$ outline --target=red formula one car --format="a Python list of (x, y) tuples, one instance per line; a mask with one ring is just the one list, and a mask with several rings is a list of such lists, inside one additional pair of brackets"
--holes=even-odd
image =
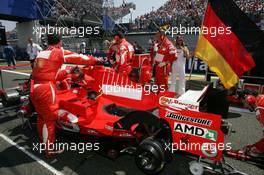
[[(207, 91), (207, 87), (200, 91), (188, 91), (177, 99), (173, 98), (176, 94), (169, 92), (154, 93), (155, 86), (137, 84), (126, 77), (116, 73), (112, 68), (107, 68), (103, 66), (95, 66), (93, 67), (83, 67), (81, 75), (82, 79), (77, 78), (75, 81), (68, 81), (69, 85), (63, 87), (57, 97), (59, 100), (59, 110), (58, 115), (57, 128), (68, 131), (101, 138), (124, 139), (129, 139), (131, 142), (118, 150), (119, 153), (133, 153), (135, 156), (135, 161), (138, 167), (144, 172), (148, 174), (154, 174), (160, 171), (169, 160), (174, 151), (184, 151), (196, 156), (200, 159), (190, 164), (190, 171), (194, 174), (202, 174), (204, 167), (217, 171), (200, 163), (201, 158), (205, 158), (210, 159), (218, 165), (223, 165), (221, 163), (223, 158), (222, 154), (224, 143), (224, 135), (230, 131), (230, 125), (221, 120), (221, 116), (200, 111), (200, 103)], [(20, 112), (24, 116), (30, 114), (28, 106), (22, 106)], [(218, 166), (220, 173), (226, 173), (224, 166)], [(190, 147), (181, 149), (181, 145), (196, 145), (196, 147)], [(68, 76), (68, 80), (75, 79)]]

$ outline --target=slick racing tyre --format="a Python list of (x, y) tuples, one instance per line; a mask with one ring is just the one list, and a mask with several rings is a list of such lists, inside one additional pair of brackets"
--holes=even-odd
[(135, 157), (135, 162), (138, 168), (142, 171), (147, 174), (155, 174), (163, 169), (165, 162), (165, 155), (164, 150), (162, 146), (158, 141), (148, 138), (142, 141), (142, 142), (137, 149)]

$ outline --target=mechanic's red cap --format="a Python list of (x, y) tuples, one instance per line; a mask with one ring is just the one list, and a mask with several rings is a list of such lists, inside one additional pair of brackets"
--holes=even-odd
[(256, 97), (252, 95), (248, 95), (246, 98), (246, 102), (250, 105), (254, 105), (256, 102)]

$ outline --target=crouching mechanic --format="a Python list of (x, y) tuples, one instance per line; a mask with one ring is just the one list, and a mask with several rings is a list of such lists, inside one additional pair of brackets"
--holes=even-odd
[(32, 77), (34, 88), (30, 96), (32, 102), (35, 107), (36, 111), (39, 115), (38, 118), (37, 127), (41, 142), (45, 144), (46, 154), (48, 156), (53, 156), (51, 155), (61, 152), (58, 150), (54, 150), (46, 149), (55, 142), (55, 125), (57, 118), (57, 113), (58, 105), (56, 97), (57, 90), (55, 85), (56, 81), (60, 81), (64, 79), (71, 71), (67, 70), (60, 70), (62, 64), (65, 63), (80, 64), (93, 65), (96, 63), (96, 59), (94, 57), (90, 56), (81, 55), (65, 50), (61, 47), (62, 43), (59, 35), (49, 35), (47, 36), (49, 47), (45, 50), (40, 52), (37, 56), (33, 70)]
[(165, 32), (163, 31), (158, 31), (156, 35), (156, 36), (158, 43), (158, 49), (156, 54), (154, 58), (155, 64), (155, 80), (156, 84), (159, 88), (159, 91), (164, 91), (168, 89), (168, 76), (171, 68), (171, 64), (177, 59), (176, 54), (176, 49), (172, 43), (166, 36)]
[[(248, 95), (246, 98), (246, 103), (256, 111), (256, 116), (257, 120), (263, 125), (264, 128), (264, 95), (260, 95), (256, 97), (252, 96), (253, 95)], [(248, 145), (242, 150), (244, 151), (246, 155), (253, 156), (253, 157), (264, 156), (264, 131), (263, 133), (263, 137), (259, 141), (252, 145)]]

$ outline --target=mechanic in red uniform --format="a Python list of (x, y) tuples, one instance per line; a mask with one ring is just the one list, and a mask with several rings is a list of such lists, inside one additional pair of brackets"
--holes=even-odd
[(156, 54), (154, 58), (155, 64), (155, 79), (156, 85), (160, 86), (159, 87), (159, 91), (163, 91), (168, 89), (168, 76), (170, 71), (171, 63), (177, 59), (176, 54), (176, 50), (173, 44), (166, 36), (165, 32), (163, 31), (158, 31), (156, 35), (156, 38), (158, 42), (158, 49)]
[(37, 113), (39, 114), (38, 119), (37, 126), (41, 142), (46, 145), (46, 156), (50, 156), (60, 151), (56, 150), (52, 150), (48, 149), (51, 143), (52, 145), (55, 141), (55, 123), (57, 119), (57, 112), (58, 106), (56, 97), (57, 89), (55, 85), (56, 81), (60, 81), (64, 79), (71, 71), (67, 70), (60, 70), (62, 63), (67, 63), (93, 65), (96, 63), (96, 59), (91, 56), (80, 55), (67, 50), (63, 50), (62, 46), (61, 37), (58, 35), (49, 35), (47, 36), (49, 47), (45, 50), (40, 52), (37, 57), (35, 63), (32, 74), (32, 81), (34, 85), (34, 89), (30, 95), (31, 100), (35, 108)]
[(131, 64), (132, 59), (134, 55), (134, 49), (132, 45), (125, 39), (123, 33), (121, 32), (116, 32), (118, 33), (114, 34), (114, 40), (117, 45), (116, 54), (115, 56), (116, 60), (114, 69), (119, 73), (121, 73), (127, 75), (131, 72), (132, 69)]
[(107, 52), (107, 59), (113, 66), (116, 60), (115, 59), (118, 47), (118, 45), (115, 41), (114, 39), (111, 43)]
[[(264, 128), (264, 95), (262, 94), (256, 97), (249, 95), (246, 97), (246, 101), (251, 107), (255, 108), (256, 113), (256, 117), (257, 119), (263, 126)], [(248, 154), (252, 156), (256, 156), (260, 155), (264, 156), (264, 131), (263, 133), (263, 137), (259, 141), (252, 145), (248, 145), (242, 150), (244, 150), (246, 154)]]

